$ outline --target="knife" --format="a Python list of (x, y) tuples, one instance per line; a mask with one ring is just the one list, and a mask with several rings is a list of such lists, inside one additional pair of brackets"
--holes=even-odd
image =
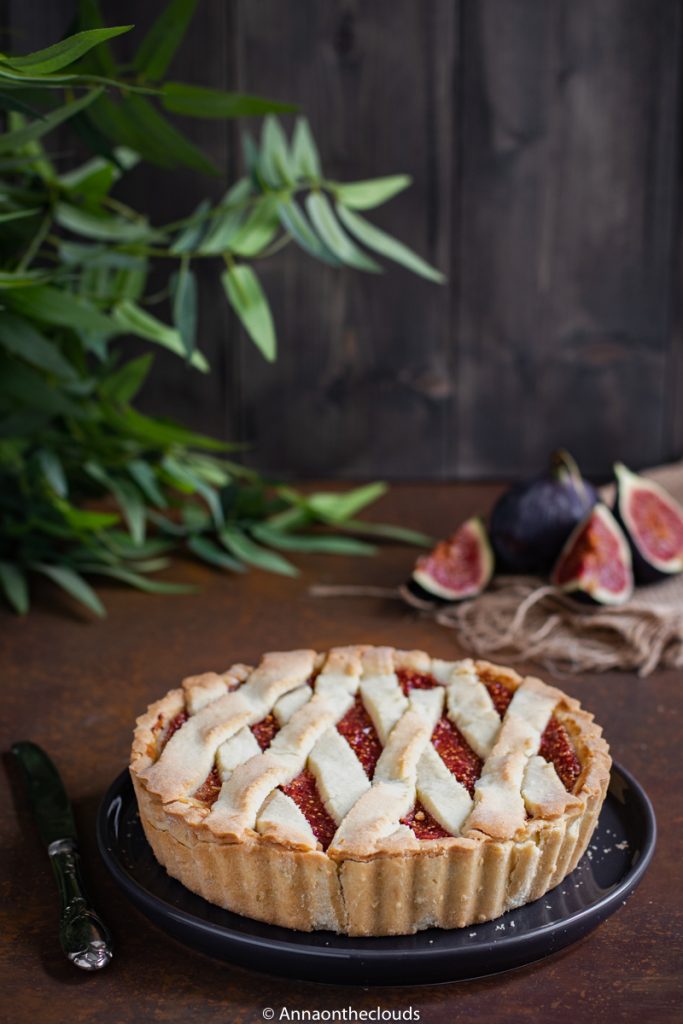
[(58, 771), (46, 753), (33, 742), (17, 742), (11, 749), (21, 766), (28, 790), (29, 803), (38, 827), (41, 838), (47, 849), (58, 886), (61, 906), (60, 921), (60, 940), (63, 951), (69, 960), (82, 969), (92, 971), (106, 966), (112, 958), (112, 941), (109, 931), (90, 904), (86, 894), (81, 874), (76, 829), (70, 802)]

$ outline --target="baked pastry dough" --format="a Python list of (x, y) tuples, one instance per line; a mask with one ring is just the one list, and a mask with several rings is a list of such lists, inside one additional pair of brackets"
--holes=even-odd
[(543, 895), (572, 871), (587, 847), (606, 793), (611, 762), (600, 728), (576, 700), (535, 678), (481, 661), (446, 662), (422, 653), (361, 645), (332, 649), (327, 655), (305, 650), (265, 654), (256, 669), (243, 665), (186, 679), (137, 720), (130, 767), (144, 831), (157, 859), (173, 877), (211, 902), (248, 917), (299, 930), (327, 929), (356, 936), (406, 934), (430, 927), (454, 928), (488, 920)]

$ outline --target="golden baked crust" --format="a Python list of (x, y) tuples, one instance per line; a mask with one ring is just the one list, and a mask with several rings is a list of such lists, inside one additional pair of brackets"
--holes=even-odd
[[(158, 860), (172, 876), (209, 901), (245, 916), (299, 930), (327, 929), (358, 936), (408, 934), (427, 927), (456, 928), (487, 920), (541, 896), (573, 870), (589, 842), (608, 787), (611, 760), (599, 727), (574, 699), (541, 681), (483, 661), (443, 662), (424, 653), (360, 646), (333, 649), (327, 656), (305, 651), (266, 654), (256, 669), (238, 664), (226, 672), (192, 677), (154, 704), (137, 720), (130, 766), (144, 831)], [(439, 729), (453, 731), (479, 774), (472, 786), (460, 781), (436, 739)], [(341, 726), (359, 702), (378, 748), (372, 768)], [(560, 761), (538, 755), (551, 726), (568, 736), (577, 775), (562, 783)], [(331, 831), (322, 843), (314, 812), (302, 813), (290, 783), (303, 775), (312, 780)], [(433, 823), (432, 831), (420, 831), (419, 816)], [(206, 798), (206, 778), (213, 779), (211, 799)], [(505, 708), (495, 710), (496, 686)], [(258, 732), (266, 722), (270, 730), (268, 740)]]

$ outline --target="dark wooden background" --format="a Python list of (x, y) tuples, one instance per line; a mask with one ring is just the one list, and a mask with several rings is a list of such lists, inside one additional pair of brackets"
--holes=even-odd
[[(292, 248), (264, 264), (261, 271), (277, 321), (282, 355), (269, 367), (239, 333), (217, 282), (216, 268), (202, 267), (201, 343), (215, 370), (208, 380), (162, 355), (158, 377), (144, 396), (149, 408), (183, 417), (199, 427), (255, 444), (252, 462), (277, 474), (399, 477), (510, 477), (535, 471), (555, 445), (571, 448), (587, 472), (601, 477), (618, 456), (639, 468), (683, 453), (680, 187), (682, 16), (680, 0), (208, 0), (203, 0), (173, 71), (176, 78), (297, 101), (310, 119), (330, 177), (355, 179), (401, 171), (412, 174), (415, 186), (377, 214), (376, 219), (442, 268), (450, 282), (440, 289), (393, 267), (381, 278), (322, 267)], [(160, 217), (183, 215), (205, 194), (220, 196), (226, 184), (142, 169), (129, 182), (128, 196)], [(66, 31), (73, 0), (4, 0), (5, 24), (18, 51), (44, 45)], [(188, 131), (233, 177), (239, 169), (238, 129), (215, 122), (187, 123)], [(132, 48), (163, 3), (104, 0), (109, 23), (137, 22), (140, 30), (121, 44)]]

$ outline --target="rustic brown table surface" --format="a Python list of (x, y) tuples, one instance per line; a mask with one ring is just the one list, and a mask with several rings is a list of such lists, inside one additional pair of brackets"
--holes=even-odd
[[(16, 808), (16, 781), (10, 790), (11, 764), (5, 755), (3, 785), (0, 1018), (13, 1023), (195, 1021), (199, 1024), (261, 1021), (264, 1007), (274, 1008), (275, 1020), (288, 1018), (280, 1011), (382, 1008), (396, 1012), (412, 1007), (427, 1024), (461, 1021), (674, 1021), (683, 1019), (683, 858), (681, 848), (683, 761), (680, 751), (681, 674), (667, 670), (644, 681), (628, 673), (578, 677), (564, 684), (598, 715), (617, 759), (635, 774), (653, 799), (660, 827), (658, 847), (647, 875), (629, 902), (581, 942), (544, 961), (488, 979), (428, 987), (366, 989), (290, 981), (220, 963), (178, 946), (133, 909), (108, 875), (97, 854), (94, 837), (95, 812), (106, 788), (127, 762), (132, 723), (139, 712), (186, 674), (257, 658), (262, 651), (303, 646), (324, 649), (332, 645), (359, 641), (423, 648), (444, 658), (459, 654), (451, 633), (387, 599), (311, 598), (310, 583), (361, 582), (389, 586), (406, 575), (415, 552), (392, 544), (373, 559), (298, 556), (302, 574), (295, 581), (258, 572), (237, 579), (190, 563), (176, 567), (173, 576), (200, 584), (201, 594), (161, 598), (112, 587), (103, 590), (110, 617), (96, 623), (45, 587), (33, 613), (23, 621), (2, 614), (3, 752), (17, 739), (32, 738), (52, 753), (74, 801), (91, 889), (116, 938), (116, 957), (108, 969), (90, 976), (66, 963), (57, 942), (55, 888), (47, 860), (24, 808)], [(487, 508), (498, 489), (492, 485), (395, 486), (369, 515), (444, 535), (459, 519)]]

